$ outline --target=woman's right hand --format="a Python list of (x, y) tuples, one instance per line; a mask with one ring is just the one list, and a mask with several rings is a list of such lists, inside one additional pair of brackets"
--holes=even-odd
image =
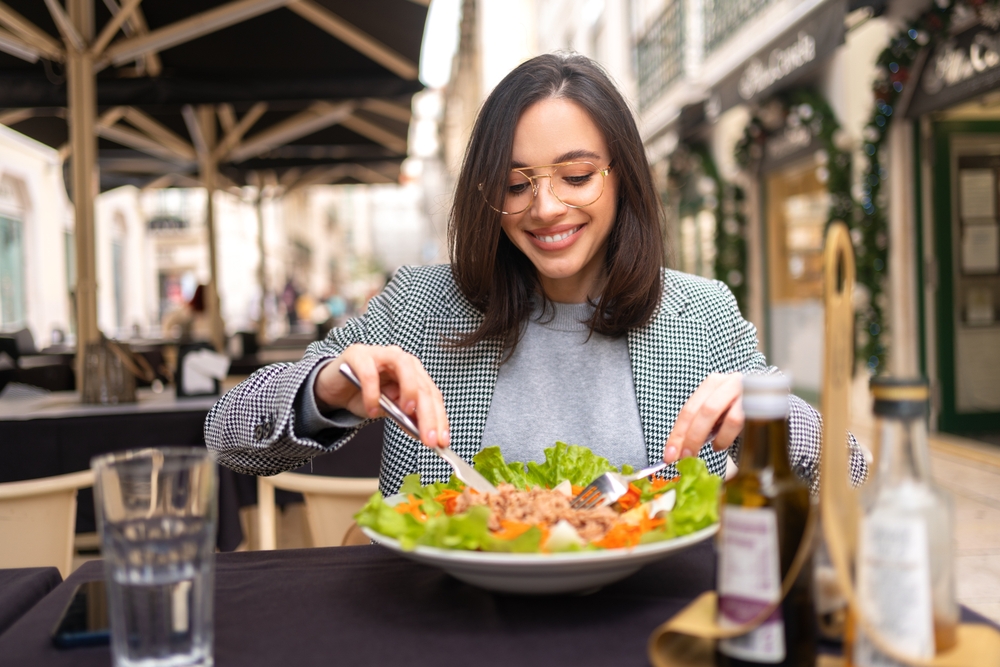
[[(379, 405), (379, 394), (383, 393), (417, 422), (422, 443), (430, 447), (446, 447), (450, 445), (450, 429), (442, 395), (418, 359), (397, 346), (373, 346), (356, 344), (349, 347), (336, 359), (322, 368), (314, 385), (315, 399), (320, 410), (346, 409), (359, 417), (368, 418), (384, 417), (385, 413)], [(347, 363), (361, 382), (360, 390), (339, 372), (341, 363)]]

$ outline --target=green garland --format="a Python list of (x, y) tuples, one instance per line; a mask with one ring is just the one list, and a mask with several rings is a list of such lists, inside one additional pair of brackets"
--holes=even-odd
[(859, 315), (861, 322), (860, 343), (870, 371), (876, 372), (884, 367), (886, 347), (882, 340), (886, 330), (884, 320), (885, 303), (884, 286), (888, 269), (888, 218), (886, 212), (886, 197), (881, 188), (888, 175), (882, 152), (888, 128), (891, 124), (895, 107), (910, 82), (913, 65), (922, 50), (933, 50), (943, 39), (947, 39), (952, 25), (970, 23), (974, 20), (993, 29), (1000, 27), (1000, 2), (981, 0), (954, 2), (950, 0), (936, 0), (930, 9), (893, 37), (876, 61), (876, 76), (873, 83), (874, 107), (871, 117), (863, 131), (863, 151), (868, 160), (863, 169), (860, 197), (861, 211), (860, 219), (852, 232), (857, 258), (858, 282), (866, 286), (871, 294), (868, 303)]
[[(714, 276), (725, 283), (733, 293), (742, 312), (746, 314), (747, 296), (746, 263), (747, 259), (745, 195), (739, 186), (723, 181), (706, 146), (681, 144), (671, 153), (668, 176), (673, 190), (679, 193), (678, 209), (681, 216), (696, 215), (703, 210), (711, 210), (715, 220), (715, 241), (716, 251), (713, 266)], [(706, 188), (703, 178), (712, 184)]]
[(827, 226), (836, 221), (842, 221), (850, 225), (855, 215), (856, 207), (851, 194), (851, 159), (849, 141), (826, 100), (819, 94), (808, 89), (796, 89), (776, 96), (768, 102), (753, 109), (751, 119), (735, 149), (736, 162), (744, 169), (755, 167), (762, 158), (767, 141), (787, 129), (805, 128), (821, 147), (816, 156), (819, 165), (817, 175), (819, 180), (825, 183), (830, 196), (830, 206), (827, 216)]

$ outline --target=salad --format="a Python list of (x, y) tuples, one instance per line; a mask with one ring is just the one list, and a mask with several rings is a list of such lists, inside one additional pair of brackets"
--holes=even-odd
[(424, 546), (452, 549), (521, 553), (543, 553), (624, 548), (670, 539), (700, 530), (718, 522), (718, 495), (722, 479), (710, 473), (701, 458), (687, 458), (677, 462), (679, 477), (669, 479), (649, 478), (633, 482), (625, 495), (612, 506), (579, 510), (570, 509), (570, 500), (595, 478), (607, 471), (634, 472), (628, 464), (619, 469), (584, 447), (559, 442), (546, 450), (544, 463), (505, 462), (498, 447), (485, 448), (473, 458), (475, 468), (499, 489), (497, 494), (483, 494), (465, 486), (455, 475), (446, 483), (420, 484), (419, 474), (406, 476), (399, 492), (405, 500), (391, 504), (377, 491), (355, 517), (357, 523), (387, 537), (396, 538), (405, 551)]

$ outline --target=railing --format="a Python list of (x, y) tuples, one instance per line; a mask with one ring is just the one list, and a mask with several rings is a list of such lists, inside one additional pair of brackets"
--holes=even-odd
[(637, 68), (640, 110), (644, 108), (654, 101), (683, 73), (684, 61), (684, 15), (683, 8), (684, 0), (667, 0), (663, 11), (636, 44), (636, 64)]
[(774, 0), (704, 0), (703, 8), (704, 24), (704, 52), (706, 56), (710, 54), (721, 45), (735, 32), (764, 8), (771, 4)]

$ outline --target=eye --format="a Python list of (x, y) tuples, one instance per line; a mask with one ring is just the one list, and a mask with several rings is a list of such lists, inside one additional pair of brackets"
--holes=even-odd
[(593, 172), (589, 173), (563, 176), (562, 180), (566, 183), (573, 186), (581, 186), (586, 184), (593, 178)]
[(518, 195), (524, 193), (529, 187), (529, 182), (519, 182), (517, 183), (512, 183), (507, 186), (507, 190), (509, 194), (514, 195)]

